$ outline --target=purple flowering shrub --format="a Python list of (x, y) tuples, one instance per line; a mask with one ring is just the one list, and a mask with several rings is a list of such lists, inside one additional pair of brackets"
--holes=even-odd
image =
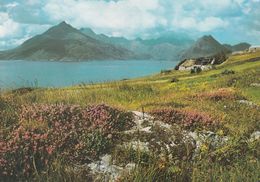
[(152, 114), (155, 118), (156, 119), (163, 121), (169, 124), (178, 124), (187, 129), (193, 129), (197, 127), (209, 127), (212, 125), (216, 124), (215, 120), (212, 117), (205, 113), (199, 112), (195, 110), (190, 110), (170, 109), (163, 109), (161, 110), (155, 110), (151, 112), (151, 116)]
[(47, 122), (50, 128), (55, 127), (64, 127), (60, 125), (67, 124), (68, 129), (74, 128), (79, 129), (87, 129), (91, 130), (96, 129), (101, 129), (103, 133), (108, 133), (114, 131), (120, 131), (131, 128), (133, 125), (132, 121), (133, 117), (131, 113), (126, 113), (116, 109), (110, 107), (103, 104), (101, 105), (91, 106), (84, 108), (79, 107), (81, 106), (71, 105), (73, 106), (60, 104), (61, 105), (41, 105), (23, 106), (20, 116), (21, 121), (26, 120), (35, 120), (40, 121)]
[(22, 126), (20, 126), (14, 130), (8, 140), (9, 141), (0, 141), (0, 176), (13, 176), (17, 177), (21, 175), (26, 176), (30, 174), (35, 170), (42, 169), (49, 164), (49, 160), (55, 147), (49, 142), (49, 134), (37, 129), (27, 129)]
[(19, 116), (19, 122), (16, 127), (12, 130), (9, 136), (4, 139), (0, 139), (0, 178), (9, 177), (15, 177), (20, 178), (29, 176), (36, 172), (45, 170), (57, 156), (68, 162), (77, 163), (85, 163), (97, 158), (111, 147), (113, 139), (113, 135), (120, 131), (125, 130), (133, 126), (133, 118), (132, 114), (115, 109), (105, 105), (101, 105), (91, 106), (83, 108), (79, 106), (72, 105), (26, 105), (22, 106)]

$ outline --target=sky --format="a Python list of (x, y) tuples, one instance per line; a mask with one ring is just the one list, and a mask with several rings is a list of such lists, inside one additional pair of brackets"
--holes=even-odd
[(112, 36), (124, 36), (128, 38), (133, 39), (138, 37), (145, 38), (155, 37), (166, 31), (173, 31), (176, 33), (186, 34), (194, 39), (204, 35), (213, 35), (219, 42), (224, 43), (235, 44), (241, 42), (248, 42), (252, 44), (260, 44), (260, 0), (0, 0), (0, 50), (9, 49), (19, 45), (26, 40), (38, 34), (42, 33), (52, 26), (64, 21), (77, 28), (88, 27), (99, 33), (103, 33)]

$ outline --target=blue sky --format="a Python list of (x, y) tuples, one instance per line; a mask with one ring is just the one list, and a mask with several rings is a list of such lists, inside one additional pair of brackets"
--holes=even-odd
[(233, 44), (244, 41), (254, 44), (260, 44), (260, 0), (113, 0), (23, 0), (0, 0), (0, 50), (12, 48), (20, 44), (27, 39), (46, 30), (50, 27), (64, 20), (76, 28), (89, 27), (98, 33), (103, 33), (115, 36), (125, 36), (129, 38), (134, 38), (139, 37), (146, 38), (158, 35), (165, 31), (173, 31), (179, 33), (185, 33), (195, 39), (206, 34), (211, 34), (222, 43), (229, 43)]

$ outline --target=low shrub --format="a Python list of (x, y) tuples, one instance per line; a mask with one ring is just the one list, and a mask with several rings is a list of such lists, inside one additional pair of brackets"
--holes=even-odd
[(16, 94), (20, 94), (21, 95), (29, 93), (33, 91), (35, 89), (31, 87), (23, 87), (21, 88), (20, 88), (12, 90), (12, 93)]
[(124, 112), (110, 107), (103, 104), (101, 105), (90, 106), (85, 108), (81, 108), (80, 106), (72, 105), (67, 105), (62, 104), (58, 105), (30, 105), (22, 106), (22, 110), (20, 116), (20, 121), (36, 120), (38, 121), (47, 122), (49, 127), (51, 128), (57, 125), (58, 126), (67, 123), (71, 127), (89, 129), (87, 130), (100, 129), (105, 133), (109, 133), (115, 131), (120, 131), (131, 128), (134, 125), (132, 113)]
[(36, 171), (42, 171), (45, 167), (49, 165), (50, 159), (53, 154), (55, 147), (49, 140), (49, 134), (44, 131), (36, 129), (26, 129), (21, 126), (14, 130), (11, 135), (7, 141), (0, 141), (0, 178), (9, 177), (27, 177)]
[(152, 157), (149, 152), (138, 149), (136, 149), (131, 146), (117, 146), (114, 150), (112, 154), (113, 162), (114, 163), (119, 164), (117, 165), (123, 166), (127, 165), (128, 163), (132, 163), (141, 164), (139, 163), (145, 164), (149, 164), (150, 160), (151, 162)]
[(105, 105), (97, 105), (95, 106), (91, 106), (89, 107), (83, 112), (91, 122), (92, 127), (96, 129), (97, 128), (101, 128), (103, 132), (108, 133), (114, 131), (121, 131), (129, 129), (133, 126), (134, 126), (133, 117), (132, 113), (128, 112), (123, 112)]
[(0, 179), (26, 179), (36, 173), (40, 173), (45, 170), (51, 165), (52, 160), (58, 156), (63, 159), (66, 163), (80, 164), (84, 164), (99, 157), (99, 156), (108, 151), (113, 144), (113, 135), (120, 131), (133, 127), (132, 114), (115, 109), (105, 105), (99, 105), (82, 108), (80, 106), (60, 105), (27, 105), (22, 107), (19, 117), (19, 123), (9, 136), (4, 139), (0, 139)]
[(175, 77), (173, 78), (172, 78), (170, 82), (173, 83), (180, 81), (179, 80), (179, 79)]
[(226, 75), (235, 74), (235, 71), (231, 70), (227, 70), (227, 69), (221, 72), (222, 75)]
[(203, 100), (204, 99), (208, 99), (213, 101), (230, 100), (242, 99), (243, 97), (238, 95), (234, 90), (222, 88), (220, 89), (209, 92), (198, 94), (196, 97)]
[(18, 122), (19, 110), (20, 109), (19, 106), (16, 102), (9, 98), (4, 98), (0, 96), (0, 129), (3, 128), (7, 128), (12, 127)]
[(161, 74), (170, 74), (171, 72), (171, 70), (161, 70)]
[(152, 114), (155, 118), (156, 119), (163, 121), (170, 124), (178, 124), (187, 129), (193, 129), (197, 127), (208, 127), (216, 124), (216, 121), (207, 114), (205, 113), (199, 112), (195, 110), (189, 110), (171, 109), (164, 109), (160, 110), (155, 110), (151, 112), (151, 116)]

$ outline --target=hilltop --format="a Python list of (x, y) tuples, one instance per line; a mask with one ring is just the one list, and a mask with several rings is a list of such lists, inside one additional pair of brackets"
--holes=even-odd
[(217, 41), (215, 38), (210, 35), (207, 36), (204, 36), (200, 38), (189, 48), (183, 53), (182, 57), (183, 59), (188, 58), (197, 58), (210, 56), (215, 55), (221, 53), (225, 53), (223, 54), (229, 53), (232, 51), (228, 49)]
[(223, 44), (225, 47), (233, 52), (239, 51), (243, 51), (249, 48), (251, 45), (245, 42), (243, 42), (235, 45)]

